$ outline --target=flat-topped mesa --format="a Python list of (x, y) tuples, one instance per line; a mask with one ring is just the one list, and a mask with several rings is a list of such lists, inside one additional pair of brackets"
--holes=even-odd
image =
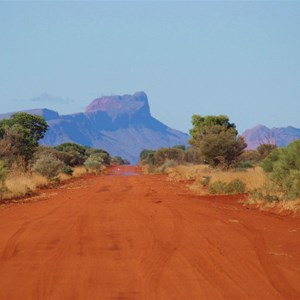
[(86, 113), (97, 112), (97, 111), (106, 112), (112, 119), (119, 115), (126, 114), (130, 116), (137, 113), (137, 112), (141, 113), (145, 116), (150, 116), (150, 110), (147, 95), (143, 92), (138, 92), (132, 95), (125, 95), (121, 96), (117, 95), (109, 96), (102, 96), (104, 97), (94, 99), (91, 104), (88, 105), (86, 109)]

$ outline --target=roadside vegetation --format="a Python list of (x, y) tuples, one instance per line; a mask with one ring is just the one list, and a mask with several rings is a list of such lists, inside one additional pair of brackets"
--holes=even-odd
[(42, 117), (25, 113), (15, 113), (8, 119), (4, 119), (0, 121), (0, 203), (13, 199), (33, 194), (37, 188), (40, 188), (55, 184), (61, 181), (80, 176), (87, 173), (101, 174), (108, 165), (115, 164), (125, 164), (130, 163), (120, 157), (112, 157), (106, 150), (92, 148), (74, 143), (66, 143), (53, 147), (48, 147), (39, 145), (39, 141), (43, 138), (48, 128), (47, 123)]
[(277, 207), (296, 211), (300, 209), (300, 140), (295, 141), (286, 147), (280, 148), (272, 144), (262, 144), (255, 150), (246, 150), (247, 145), (242, 137), (238, 135), (238, 132), (234, 123), (230, 123), (228, 116), (209, 116), (203, 117), (195, 114), (192, 119), (193, 127), (190, 131), (191, 138), (189, 148), (183, 145), (155, 150), (143, 150), (140, 155), (140, 162), (145, 173), (166, 173), (171, 181), (186, 181), (190, 189), (197, 194), (248, 194), (248, 198), (245, 203), (268, 207)]

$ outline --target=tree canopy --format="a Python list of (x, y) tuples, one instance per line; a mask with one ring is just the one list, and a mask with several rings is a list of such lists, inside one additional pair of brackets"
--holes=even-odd
[(0, 121), (0, 139), (1, 149), (0, 156), (10, 157), (11, 156), (18, 157), (18, 158), (22, 157), (26, 165), (33, 155), (35, 150), (38, 146), (38, 141), (43, 138), (48, 128), (48, 125), (44, 118), (39, 116), (21, 112), (12, 115), (10, 119), (4, 119)]
[(226, 168), (235, 163), (238, 157), (240, 156), (247, 145), (242, 137), (238, 136), (238, 132), (234, 123), (230, 123), (229, 119), (226, 115), (214, 116), (207, 116), (193, 115), (192, 120), (193, 127), (190, 131), (191, 137), (189, 143), (199, 151), (201, 156), (204, 161), (213, 166), (221, 165)]

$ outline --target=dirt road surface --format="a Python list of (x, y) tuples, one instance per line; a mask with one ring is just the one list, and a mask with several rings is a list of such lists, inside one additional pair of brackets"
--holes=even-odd
[(135, 175), (135, 167), (124, 167), (119, 170), (114, 169), (110, 175), (80, 179), (58, 189), (45, 191), (40, 200), (22, 204), (14, 204), (0, 208), (0, 299), (92, 299), (230, 299), (300, 299), (300, 217), (280, 216), (255, 209), (248, 209), (237, 202), (238, 197), (202, 197), (193, 195), (185, 189), (185, 185), (167, 181), (163, 175)]

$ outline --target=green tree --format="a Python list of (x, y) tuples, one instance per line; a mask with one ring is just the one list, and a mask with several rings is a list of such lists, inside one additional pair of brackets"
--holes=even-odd
[[(24, 159), (26, 167), (33, 155), (38, 146), (38, 141), (43, 138), (48, 128), (46, 121), (42, 117), (26, 113), (20, 112), (12, 115), (10, 119), (4, 119), (0, 121), (0, 139), (2, 144), (5, 145), (6, 151), (12, 153), (16, 157), (22, 156)], [(2, 153), (2, 155), (6, 153)]]
[(228, 117), (224, 115), (216, 116), (209, 116), (203, 117), (195, 114), (192, 118), (192, 123), (194, 127), (190, 130), (191, 137), (190, 144), (198, 150), (202, 159), (212, 166), (216, 166), (220, 165), (227, 168), (236, 162), (238, 158), (243, 152), (247, 145), (242, 137), (238, 136), (238, 132), (234, 123), (230, 123)]

